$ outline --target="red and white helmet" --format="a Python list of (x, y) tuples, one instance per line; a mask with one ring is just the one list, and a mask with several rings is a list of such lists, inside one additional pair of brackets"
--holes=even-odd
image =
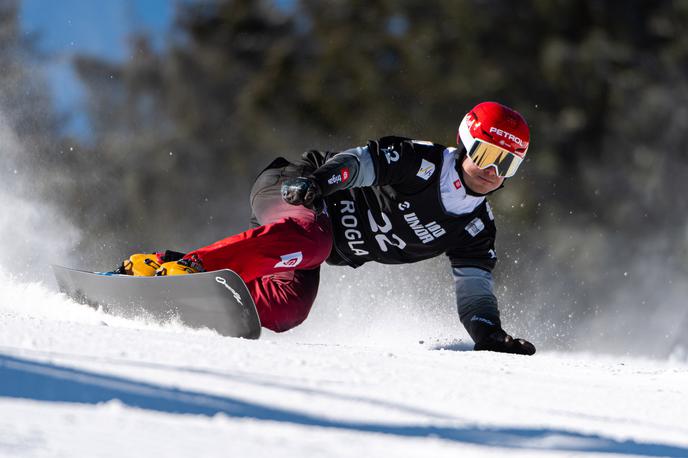
[(495, 102), (484, 102), (479, 104), (466, 114), (460, 124), (457, 136), (457, 144), (463, 144), (466, 149), (468, 157), (480, 168), (494, 167), (498, 175), (504, 177), (509, 177), (513, 176), (525, 157), (528, 149), (530, 138), (529, 128), (524, 118), (515, 110)]

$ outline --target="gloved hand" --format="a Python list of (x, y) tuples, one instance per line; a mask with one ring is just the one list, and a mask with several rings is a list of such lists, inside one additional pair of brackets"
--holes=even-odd
[(281, 190), (281, 194), (284, 201), (292, 205), (301, 205), (319, 211), (323, 208), (322, 194), (320, 189), (316, 182), (312, 179), (307, 177), (299, 177), (286, 180), (282, 183)]
[(470, 320), (467, 329), (475, 343), (474, 350), (479, 351), (491, 351), (516, 354), (529, 355), (533, 355), (536, 351), (535, 347), (532, 343), (520, 338), (513, 338), (502, 329), (499, 319), (494, 317), (485, 317), (474, 315)]
[(117, 274), (139, 276), (152, 276), (156, 274), (156, 270), (160, 268), (164, 263), (182, 258), (185, 254), (173, 251), (167, 250), (165, 252), (147, 253), (137, 253), (124, 260), (118, 268), (113, 271)]
[(490, 351), (526, 355), (533, 355), (536, 351), (535, 347), (532, 343), (520, 338), (515, 339), (506, 333), (503, 329), (499, 329), (499, 330), (491, 334), (479, 342), (475, 343), (474, 350), (479, 351)]
[(201, 260), (196, 255), (192, 255), (191, 257), (163, 263), (155, 272), (155, 276), (181, 275), (201, 272), (205, 272)]

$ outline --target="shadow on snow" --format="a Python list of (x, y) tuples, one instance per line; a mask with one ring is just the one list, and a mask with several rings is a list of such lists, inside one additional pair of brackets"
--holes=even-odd
[(224, 414), (231, 417), (281, 422), (303, 426), (327, 428), (366, 433), (378, 433), (406, 437), (429, 437), (470, 444), (525, 449), (537, 449), (677, 457), (688, 457), (688, 448), (652, 443), (641, 443), (630, 440), (621, 441), (601, 436), (549, 428), (510, 428), (467, 426), (393, 425), (329, 419), (285, 409), (275, 408), (226, 396), (219, 396), (177, 389), (40, 362), (23, 359), (0, 354), (0, 396), (56, 402), (68, 402), (94, 404), (117, 400), (128, 406), (161, 412), (212, 416), (218, 414)]

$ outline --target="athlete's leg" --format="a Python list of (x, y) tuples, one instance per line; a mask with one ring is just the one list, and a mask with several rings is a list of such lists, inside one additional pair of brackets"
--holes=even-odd
[(262, 326), (277, 332), (285, 331), (302, 323), (308, 315), (315, 300), (318, 290), (320, 267), (309, 270), (300, 270), (285, 272), (259, 278), (251, 281), (247, 285), (256, 305)]
[(292, 206), (282, 200), (280, 191), (281, 183), (284, 179), (303, 175), (305, 171), (285, 161), (277, 167), (270, 167), (259, 175), (251, 192), (252, 217), (249, 231), (222, 240), (192, 253), (198, 255), (206, 269), (229, 268), (235, 271), (244, 279), (255, 302), (262, 326), (277, 332), (285, 331), (296, 326), (305, 320), (315, 300), (318, 290), (320, 265), (329, 255), (332, 244), (332, 230), (328, 216), (301, 206)]
[(315, 211), (301, 206), (290, 205), (282, 200), (280, 190), (281, 180), (302, 172), (295, 165), (277, 169), (268, 169), (259, 176), (251, 192), (251, 204), (255, 219), (261, 225), (186, 254), (198, 256), (206, 270), (231, 269), (238, 273), (247, 283), (257, 278), (296, 269), (312, 269), (318, 267), (329, 255), (332, 244), (332, 231), (329, 219), (325, 214), (318, 215)]
[[(276, 332), (286, 331), (300, 324), (306, 319), (317, 296), (320, 268), (305, 269), (300, 265), (299, 269), (260, 277), (247, 284), (254, 300), (263, 326)], [(324, 261), (329, 253), (332, 243), (331, 225), (327, 215), (317, 215), (314, 211), (301, 206), (292, 206), (281, 200), (280, 185), (282, 180), (290, 177), (303, 175), (303, 171), (289, 165), (282, 168), (264, 173), (256, 182), (251, 193), (251, 204), (253, 211), (252, 224), (274, 224), (286, 215), (295, 221), (314, 222), (317, 227), (316, 238), (321, 239), (318, 243), (326, 254), (319, 262)]]

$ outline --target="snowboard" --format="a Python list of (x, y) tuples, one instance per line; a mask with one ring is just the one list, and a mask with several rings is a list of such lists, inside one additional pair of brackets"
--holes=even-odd
[(144, 277), (83, 271), (52, 265), (59, 290), (76, 301), (107, 312), (128, 317), (147, 315), (159, 320), (179, 319), (183, 324), (193, 328), (207, 328), (212, 329), (225, 336), (258, 339), (262, 330), (254, 302), (243, 280), (234, 272), (228, 269), (185, 275)]

